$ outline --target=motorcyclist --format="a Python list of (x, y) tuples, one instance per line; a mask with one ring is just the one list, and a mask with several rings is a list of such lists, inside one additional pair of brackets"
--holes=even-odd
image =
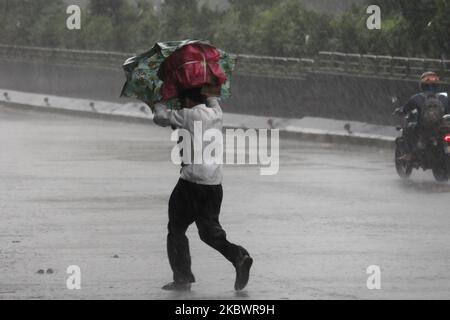
[[(395, 114), (407, 116), (407, 124), (404, 129), (403, 135), (407, 143), (408, 153), (404, 156), (404, 160), (411, 160), (414, 153), (417, 148), (425, 148), (425, 144), (423, 138), (430, 134), (430, 130), (434, 129), (430, 123), (436, 123), (441, 120), (443, 115), (450, 113), (449, 102), (448, 97), (439, 93), (440, 81), (439, 76), (434, 72), (425, 72), (420, 79), (420, 93), (416, 94), (409, 99), (405, 105), (395, 110)], [(431, 110), (430, 112), (424, 110)]]

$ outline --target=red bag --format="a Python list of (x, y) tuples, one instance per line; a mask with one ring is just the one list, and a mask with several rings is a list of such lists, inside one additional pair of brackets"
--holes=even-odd
[(196, 88), (206, 86), (221, 86), (226, 82), (227, 78), (225, 74), (222, 70), (219, 64), (220, 58), (220, 52), (214, 47), (202, 44), (191, 44), (183, 47), (177, 50), (164, 61), (158, 72), (158, 76), (163, 82), (161, 93), (164, 100), (170, 100), (177, 97), (180, 91), (185, 89)]

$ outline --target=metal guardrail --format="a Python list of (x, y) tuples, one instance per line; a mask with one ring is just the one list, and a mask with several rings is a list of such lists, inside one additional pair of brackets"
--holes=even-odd
[(320, 52), (316, 61), (318, 70), (333, 72), (370, 75), (406, 79), (410, 78), (417, 79), (424, 71), (435, 71), (445, 80), (450, 80), (450, 60), (428, 59), (387, 56), (368, 55), (352, 54), (348, 54), (336, 52)]
[(31, 47), (0, 45), (0, 59), (42, 62), (56, 64), (83, 65), (89, 65), (110, 68), (116, 68), (122, 65), (126, 59), (134, 54), (99, 51), (67, 50), (69, 49), (47, 48)]
[(312, 59), (288, 58), (248, 55), (238, 55), (237, 73), (239, 74), (259, 76), (265, 76), (270, 75), (271, 77), (288, 78), (303, 78), (309, 72), (313, 71), (315, 61)]
[[(0, 59), (7, 60), (12, 60), (29, 61), (56, 64), (83, 65), (119, 69), (125, 61), (135, 53), (124, 53), (97, 51), (89, 51), (46, 48), (0, 45)], [(311, 70), (314, 64), (314, 60), (308, 59), (286, 58), (262, 56), (242, 55), (237, 55), (238, 63), (237, 70), (237, 74), (260, 76), (303, 78), (305, 74)]]
[[(280, 78), (304, 78), (306, 74), (314, 71), (347, 74), (354, 74), (402, 79), (415, 79), (425, 71), (437, 71), (444, 81), (450, 81), (450, 60), (427, 59), (371, 55), (349, 54), (337, 52), (319, 52), (315, 59), (274, 57), (250, 55), (237, 55), (238, 63), (236, 73), (241, 75), (264, 76)], [(126, 59), (134, 55), (133, 53), (125, 53), (98, 51), (90, 51), (3, 45), (0, 44), (0, 59), (40, 62), (56, 64), (83, 65), (118, 69)]]

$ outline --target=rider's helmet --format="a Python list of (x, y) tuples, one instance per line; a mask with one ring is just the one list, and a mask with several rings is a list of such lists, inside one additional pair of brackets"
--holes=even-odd
[(423, 73), (420, 79), (420, 90), (423, 91), (432, 91), (436, 92), (438, 89), (440, 81), (440, 79), (437, 73), (433, 72), (429, 71), (431, 72), (427, 72)]

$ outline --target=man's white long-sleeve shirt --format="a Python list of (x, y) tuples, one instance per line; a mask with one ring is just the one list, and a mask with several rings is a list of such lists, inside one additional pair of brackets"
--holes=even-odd
[[(222, 132), (223, 122), (223, 114), (217, 98), (208, 98), (207, 105), (200, 104), (190, 109), (170, 110), (163, 104), (155, 104), (154, 123), (165, 128), (169, 126), (178, 129), (185, 129), (190, 133), (191, 139), (191, 146), (195, 143), (202, 145), (202, 150), (204, 150), (206, 144), (203, 140), (203, 136), (204, 132), (210, 129), (216, 129)], [(205, 185), (218, 185), (222, 183), (223, 177), (221, 164), (203, 164), (184, 164), (181, 170), (181, 178), (193, 183)], [(202, 126), (202, 137), (196, 136), (194, 129), (195, 122), (201, 122)]]

